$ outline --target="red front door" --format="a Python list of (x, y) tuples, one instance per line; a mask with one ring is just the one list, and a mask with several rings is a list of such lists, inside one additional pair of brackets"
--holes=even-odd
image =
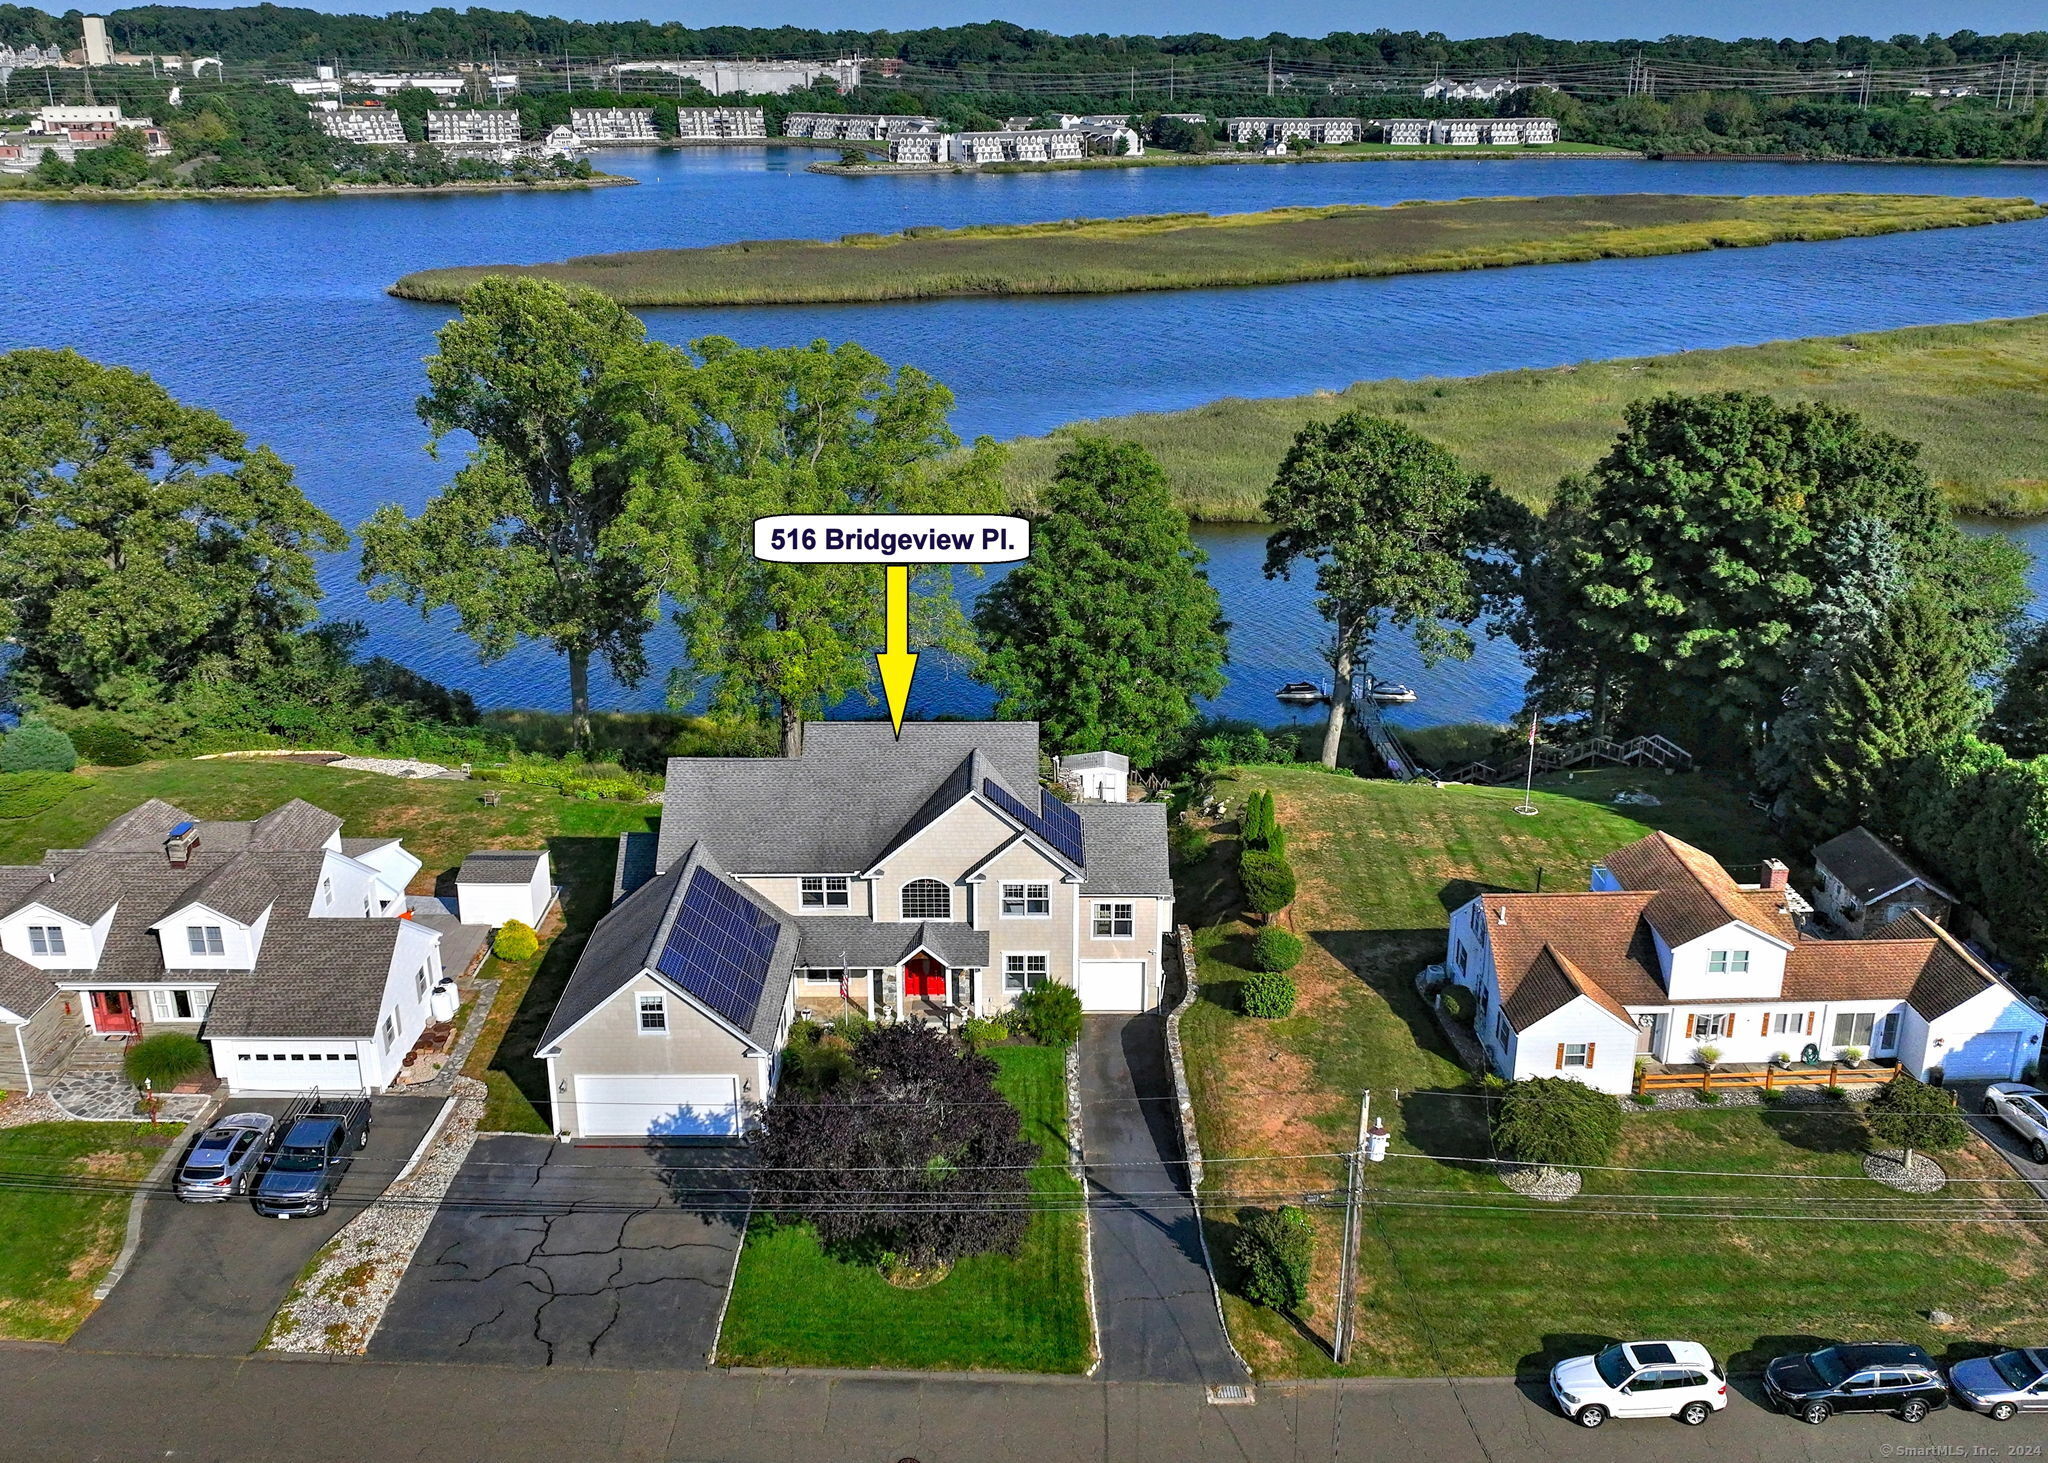
[(113, 1034), (134, 1034), (140, 1029), (135, 1010), (131, 992), (96, 990), (90, 993), (94, 1029), (100, 1033)]
[(912, 958), (904, 967), (904, 989), (906, 995), (943, 1000), (949, 995), (946, 968), (932, 957), (921, 954)]

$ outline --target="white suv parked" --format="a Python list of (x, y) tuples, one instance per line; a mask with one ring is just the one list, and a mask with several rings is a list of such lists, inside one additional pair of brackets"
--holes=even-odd
[(1595, 1354), (1558, 1362), (1550, 1374), (1550, 1390), (1565, 1414), (1586, 1428), (1598, 1427), (1610, 1417), (1672, 1417), (1695, 1427), (1727, 1405), (1727, 1387), (1704, 1346), (1683, 1341), (1621, 1343)]
[(2036, 1163), (2048, 1163), (2048, 1094), (2035, 1087), (2019, 1082), (2006, 1081), (1991, 1083), (1980, 1105), (1983, 1113), (2000, 1119), (2028, 1145), (2030, 1155)]

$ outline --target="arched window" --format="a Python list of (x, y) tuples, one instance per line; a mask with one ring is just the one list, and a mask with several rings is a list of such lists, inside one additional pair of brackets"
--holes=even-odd
[(950, 920), (950, 890), (937, 880), (921, 879), (906, 884), (901, 891), (901, 905), (902, 917), (907, 920)]

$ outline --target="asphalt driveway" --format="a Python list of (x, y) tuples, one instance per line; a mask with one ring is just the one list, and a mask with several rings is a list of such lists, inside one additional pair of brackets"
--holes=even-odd
[(707, 1366), (735, 1262), (745, 1214), (744, 1155), (722, 1146), (573, 1147), (545, 1138), (502, 1135), (479, 1139), (445, 1199), (370, 1344), (370, 1356), (384, 1360), (498, 1363), (531, 1366), (681, 1369)]
[(1188, 1192), (1166, 1052), (1163, 1015), (1086, 1016), (1078, 1063), (1096, 1313), (1104, 1379), (1219, 1384), (1246, 1381), (1224, 1333), (1200, 1245), (1198, 1216)]
[[(389, 1096), (375, 1098), (369, 1142), (356, 1156), (327, 1214), (280, 1221), (257, 1215), (245, 1199), (198, 1205), (180, 1203), (170, 1194), (170, 1173), (145, 1203), (141, 1242), (125, 1275), (67, 1343), (82, 1350), (230, 1356), (246, 1355), (257, 1347), (272, 1317), (311, 1258), (365, 1203), (382, 1193), (413, 1153), (443, 1105), (442, 1099)], [(287, 1100), (230, 1099), (224, 1111), (284, 1112)]]
[(1979, 1111), (1988, 1082), (1961, 1082), (1950, 1086), (1969, 1124), (1987, 1143), (1996, 1148), (2018, 1176), (2027, 1180), (2035, 1193), (2042, 1198), (2048, 1198), (2048, 1166), (2033, 1161), (2029, 1145), (2008, 1125), (1996, 1117), (1983, 1114)]

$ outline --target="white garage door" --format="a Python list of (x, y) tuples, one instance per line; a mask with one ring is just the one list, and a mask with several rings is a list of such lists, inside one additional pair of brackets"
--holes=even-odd
[(1946, 1083), (1976, 1079), (2006, 1080), (2017, 1076), (2021, 1033), (1993, 1031), (1976, 1034), (1949, 1051), (1941, 1063)]
[(575, 1083), (579, 1132), (586, 1136), (683, 1137), (731, 1135), (741, 1131), (735, 1078), (729, 1075), (577, 1075)]
[(1083, 961), (1079, 963), (1076, 985), (1085, 1012), (1136, 1012), (1146, 1009), (1145, 990), (1145, 962), (1141, 960), (1123, 961)]

